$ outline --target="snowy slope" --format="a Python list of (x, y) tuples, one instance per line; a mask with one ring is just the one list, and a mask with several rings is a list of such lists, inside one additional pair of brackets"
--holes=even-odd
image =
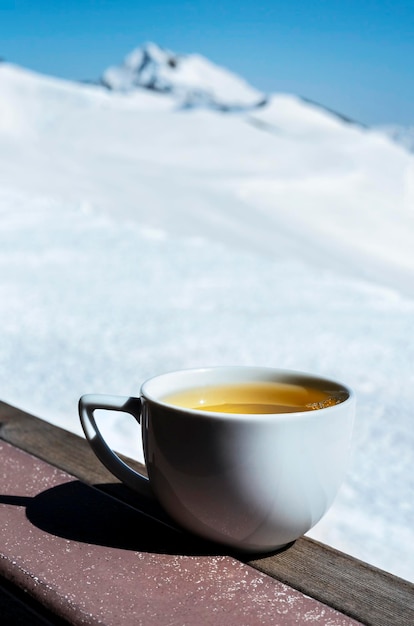
[[(291, 96), (275, 95), (266, 107), (242, 115), (218, 114), (208, 109), (177, 111), (173, 99), (150, 91), (137, 91), (128, 96), (40, 77), (4, 64), (2, 68), (4, 98), (0, 99), (0, 125), (8, 138), (13, 133), (32, 140), (16, 160), (6, 160), (3, 173), (5, 181), (19, 181), (23, 166), (27, 186), (45, 195), (62, 192), (110, 211), (116, 204), (116, 214), (137, 219), (144, 215), (149, 225), (198, 236), (200, 231), (224, 242), (253, 247), (272, 256), (280, 253), (297, 255), (298, 240), (304, 260), (324, 262), (327, 254), (335, 267), (386, 282), (411, 293), (413, 268), (412, 239), (414, 195), (414, 169), (412, 156), (380, 134), (348, 125)], [(165, 196), (173, 209), (165, 211)], [(50, 162), (54, 163), (54, 177), (50, 176)], [(400, 218), (408, 226), (403, 230), (399, 225)], [(348, 260), (350, 253), (356, 261), (350, 266)], [(225, 208), (218, 198), (226, 196)], [(155, 182), (162, 177), (163, 189)]]
[(390, 125), (376, 127), (378, 131), (384, 134), (409, 151), (414, 152), (414, 125), (408, 126), (403, 126), (395, 124), (396, 125)]
[[(275, 94), (260, 108), (222, 112), (215, 104), (186, 108), (178, 107), (175, 93), (141, 87), (126, 92), (59, 81), (3, 63), (0, 67), (0, 305), (0, 397), (78, 433), (77, 398), (85, 392), (137, 393), (144, 378), (167, 370), (198, 365), (236, 363), (272, 365), (314, 371), (343, 380), (355, 388), (358, 399), (354, 452), (349, 476), (331, 512), (311, 533), (316, 537), (414, 581), (413, 500), (412, 363), (414, 359), (414, 257), (413, 252), (414, 156), (380, 133), (354, 127), (291, 95)], [(142, 451), (134, 436), (136, 427), (114, 414), (107, 422), (114, 447), (142, 459)], [(241, 102), (234, 97), (229, 79), (227, 102)]]

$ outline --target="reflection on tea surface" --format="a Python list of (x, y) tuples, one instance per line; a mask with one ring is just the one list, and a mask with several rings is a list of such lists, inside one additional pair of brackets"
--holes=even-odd
[(343, 392), (333, 391), (326, 391), (310, 387), (293, 384), (274, 382), (255, 382), (236, 384), (209, 386), (193, 388), (165, 396), (161, 399), (166, 403), (176, 406), (187, 408), (213, 412), (247, 414), (265, 414), (286, 413), (310, 411), (329, 407), (341, 403), (345, 398)]

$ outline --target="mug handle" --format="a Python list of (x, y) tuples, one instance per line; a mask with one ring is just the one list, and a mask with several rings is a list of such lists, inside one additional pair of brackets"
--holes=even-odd
[(113, 410), (131, 414), (141, 424), (141, 401), (139, 398), (98, 394), (88, 394), (81, 397), (79, 401), (79, 417), (86, 437), (92, 449), (98, 458), (107, 469), (120, 480), (135, 491), (141, 491), (144, 487), (146, 495), (150, 495), (149, 484), (149, 478), (133, 469), (128, 465), (109, 447), (99, 429), (95, 420), (94, 411), (98, 409)]

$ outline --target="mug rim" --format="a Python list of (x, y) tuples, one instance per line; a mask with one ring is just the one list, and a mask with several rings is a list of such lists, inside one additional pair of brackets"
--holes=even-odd
[[(247, 421), (253, 419), (272, 420), (276, 419), (280, 420), (296, 418), (309, 419), (314, 419), (319, 415), (339, 410), (345, 405), (355, 401), (355, 394), (352, 388), (337, 380), (314, 373), (298, 370), (268, 366), (230, 365), (219, 365), (173, 370), (167, 371), (149, 378), (142, 383), (140, 391), (140, 396), (148, 401), (179, 413), (196, 416), (200, 418), (210, 419), (243, 420)], [(300, 411), (281, 413), (232, 413), (216, 411), (206, 411), (195, 408), (190, 408), (172, 404), (164, 401), (161, 397), (177, 391), (190, 389), (198, 386), (191, 382), (178, 388), (174, 387), (158, 394), (151, 393), (151, 388), (169, 380), (191, 376), (197, 377), (214, 373), (221, 374), (226, 372), (235, 374), (243, 372), (246, 376), (249, 372), (260, 376), (252, 380), (248, 378), (223, 381), (223, 384), (250, 382), (271, 382), (275, 376), (286, 377), (282, 382), (289, 382), (289, 377), (292, 383), (301, 379), (309, 384), (313, 381), (332, 385), (347, 394), (346, 398), (337, 404), (309, 411)], [(218, 381), (206, 383), (213, 385), (221, 383)]]

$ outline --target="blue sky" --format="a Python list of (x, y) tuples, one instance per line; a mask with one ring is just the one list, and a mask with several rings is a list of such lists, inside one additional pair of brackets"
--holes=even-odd
[(120, 62), (129, 51), (147, 41), (152, 41), (179, 53), (199, 53), (241, 75), (253, 85), (266, 92), (289, 92), (307, 97), (363, 123), (370, 124), (394, 123), (414, 125), (414, 0), (279, 0), (215, 2), (211, 0), (177, 1), (124, 0), (0, 0), (0, 58), (48, 74), (71, 79), (96, 79), (108, 65)]

